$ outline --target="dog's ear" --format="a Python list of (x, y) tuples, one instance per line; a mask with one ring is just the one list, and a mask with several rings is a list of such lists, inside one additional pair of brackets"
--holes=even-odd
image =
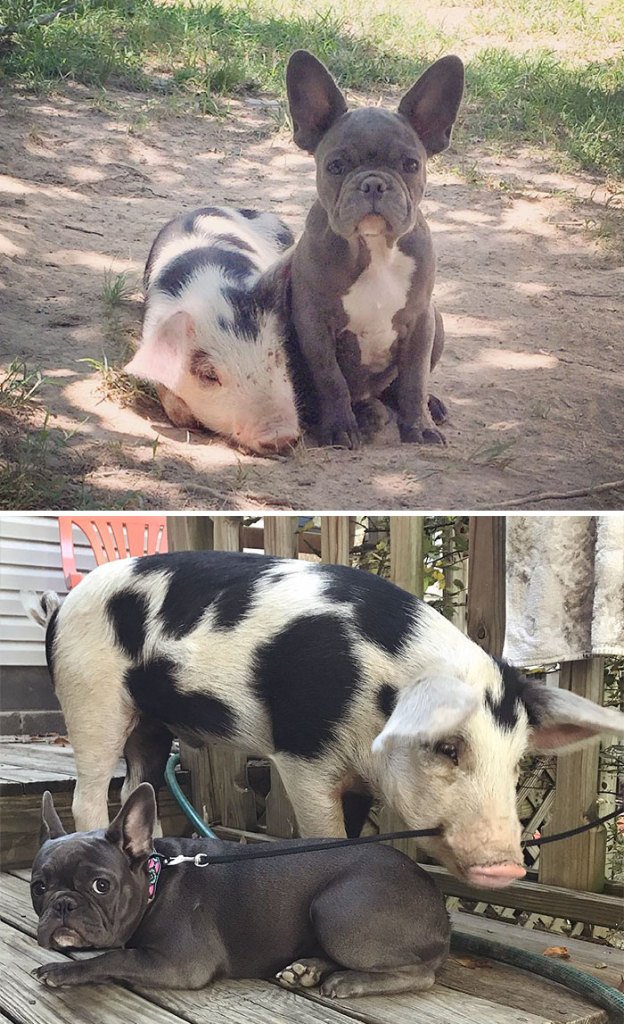
[(143, 860), (153, 852), (153, 836), (156, 814), (156, 803), (154, 790), (150, 783), (142, 783), (132, 792), (119, 812), (106, 831), (105, 838), (111, 843), (120, 847), (131, 861)]
[(297, 50), (291, 56), (287, 65), (286, 79), (289, 108), (293, 123), (293, 134), (295, 143), (304, 150), (313, 153), (322, 137), (335, 121), (346, 112), (347, 107), (345, 99), (325, 66), (315, 57), (306, 50)]
[(42, 800), (42, 815), (40, 829), (40, 845), (49, 840), (54, 839), (67, 834), (56, 811), (50, 791), (45, 791)]
[(464, 70), (462, 61), (456, 56), (450, 55), (440, 59), (428, 68), (401, 100), (398, 110), (410, 123), (425, 146), (428, 155), (432, 155), (446, 149), (450, 142), (452, 127), (456, 118), (463, 93), (464, 83)]

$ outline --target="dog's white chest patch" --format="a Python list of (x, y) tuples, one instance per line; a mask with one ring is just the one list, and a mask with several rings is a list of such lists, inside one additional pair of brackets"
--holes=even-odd
[(384, 236), (368, 236), (366, 241), (371, 253), (371, 262), (354, 283), (342, 300), (344, 310), (348, 318), (345, 328), (358, 336), (362, 364), (373, 373), (382, 372), (390, 363), (390, 349), (396, 339), (396, 332), (392, 325), (393, 316), (404, 307), (415, 267), (415, 261), (396, 247), (388, 249)]

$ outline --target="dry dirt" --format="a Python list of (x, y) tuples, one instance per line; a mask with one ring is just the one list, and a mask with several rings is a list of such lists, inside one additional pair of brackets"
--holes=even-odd
[(298, 232), (314, 193), (313, 163), (283, 134), (274, 134), (271, 110), (232, 102), (228, 118), (177, 116), (141, 118), (147, 97), (108, 91), (109, 110), (96, 109), (88, 91), (74, 86), (61, 96), (39, 98), (4, 90), (0, 120), (0, 337), (3, 363), (16, 355), (58, 381), (42, 395), (53, 425), (75, 433), (69, 444), (87, 467), (86, 485), (102, 507), (125, 502), (147, 508), (351, 510), (393, 509), (462, 510), (512, 507), (584, 509), (623, 507), (624, 486), (577, 497), (541, 500), (535, 495), (577, 491), (624, 478), (622, 340), (624, 336), (624, 268), (615, 248), (604, 245), (608, 190), (585, 175), (562, 176), (538, 158), (523, 154), (498, 159), (482, 150), (447, 154), (432, 167), (424, 208), (435, 237), (438, 256), (437, 302), (446, 320), (447, 346), (431, 386), (450, 406), (446, 449), (401, 445), (391, 424), (375, 443), (357, 452), (302, 446), (289, 458), (270, 460), (243, 454), (204, 433), (175, 429), (157, 409), (123, 407), (100, 394), (101, 377), (80, 359), (119, 356), (102, 296), (105, 273), (127, 273), (136, 295), (121, 314), (136, 338), (140, 320), (140, 276), (149, 245), (160, 226), (179, 211), (214, 202), (273, 209)]

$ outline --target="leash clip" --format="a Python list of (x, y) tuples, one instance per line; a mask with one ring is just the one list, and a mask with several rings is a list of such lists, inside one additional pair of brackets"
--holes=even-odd
[(199, 853), (193, 858), (193, 862), (195, 866), (201, 868), (206, 867), (210, 865), (210, 861), (208, 858), (208, 854), (204, 853)]

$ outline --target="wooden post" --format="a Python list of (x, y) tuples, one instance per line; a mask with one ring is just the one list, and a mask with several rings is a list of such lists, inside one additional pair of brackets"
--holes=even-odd
[(335, 516), (323, 515), (321, 519), (321, 557), (323, 563), (350, 565), (350, 553), (352, 545), (353, 525), (349, 516)]
[[(390, 556), (391, 566), (390, 579), (397, 585), (421, 598), (423, 594), (424, 568), (424, 554), (423, 535), (424, 517), (415, 515), (407, 516), (390, 516)], [(377, 818), (380, 832), (407, 830), (407, 825), (397, 813), (386, 806), (381, 806)], [(416, 840), (394, 840), (391, 845), (401, 850), (414, 860), (418, 860), (418, 848)]]
[(390, 516), (390, 543), (391, 565), (390, 578), (394, 583), (413, 594), (422, 598), (424, 573), (423, 560), (424, 556), (423, 533), (424, 517), (412, 515), (406, 516)]
[(505, 516), (471, 516), (469, 527), (469, 575), (467, 621), (468, 636), (491, 655), (501, 656), (505, 637)]
[(214, 546), (215, 550), (231, 551), (240, 551), (242, 547), (241, 540), (242, 516), (223, 516), (214, 516), (213, 522), (214, 526)]
[(264, 516), (264, 545), (265, 553), (282, 557), (296, 558), (298, 553), (297, 516)]
[[(539, 862), (539, 882), (592, 892), (601, 892), (604, 886), (606, 846), (606, 829), (600, 828), (542, 847)], [(596, 813), (596, 802), (598, 790), (599, 744), (593, 744), (576, 752), (558, 755), (554, 804), (549, 820), (548, 833), (552, 834), (584, 824)], [(560, 673), (560, 687), (602, 704), (604, 671), (604, 661), (601, 656), (585, 660), (562, 663)]]
[(167, 516), (167, 538), (169, 551), (194, 550), (204, 550), (213, 548), (213, 519), (207, 515), (196, 515), (194, 516)]

